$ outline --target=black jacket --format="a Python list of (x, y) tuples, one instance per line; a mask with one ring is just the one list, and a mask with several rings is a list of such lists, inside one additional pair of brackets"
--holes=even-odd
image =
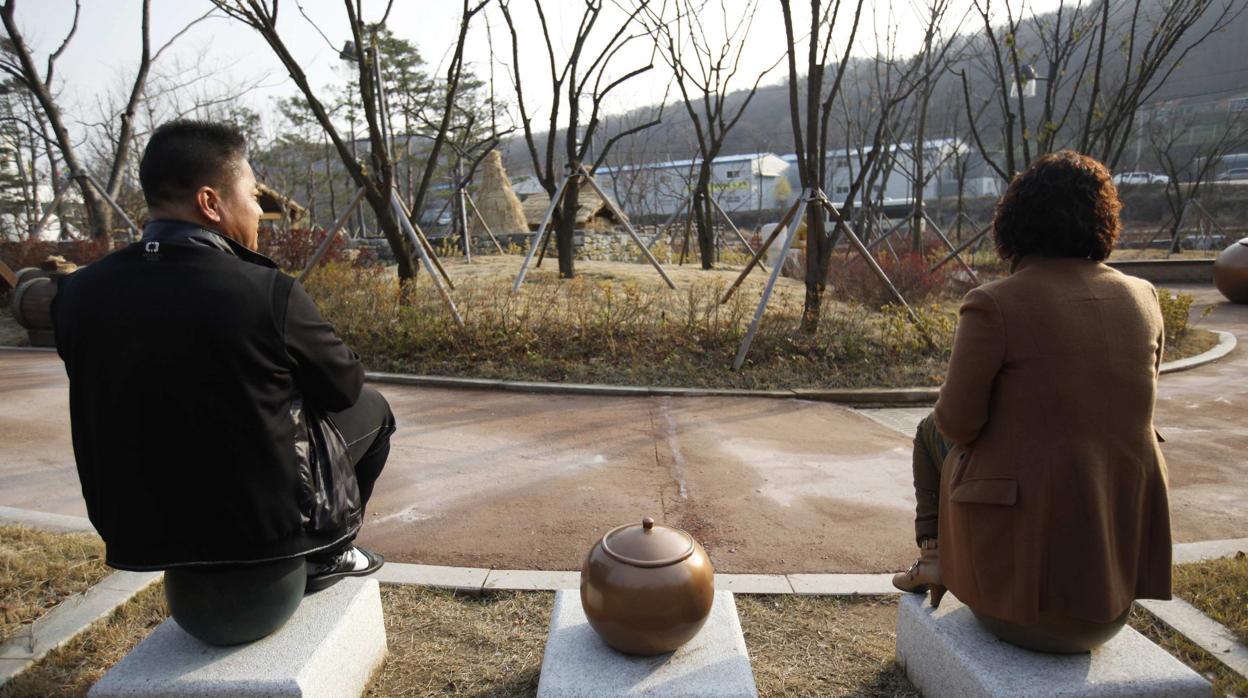
[(186, 222), (162, 220), (149, 223), (142, 239), (62, 279), (52, 307), (56, 344), (69, 376), (73, 448), (90, 519), (106, 543), (108, 564), (121, 569), (150, 570), (193, 564), (260, 561), (299, 556), (340, 542), (350, 531), (307, 532), (301, 524), (295, 426), (290, 414), (291, 402), (299, 396), (327, 411), (343, 410), (358, 400), (364, 375), (357, 356), (337, 337), (298, 282), (279, 283), (275, 263), (216, 233)]

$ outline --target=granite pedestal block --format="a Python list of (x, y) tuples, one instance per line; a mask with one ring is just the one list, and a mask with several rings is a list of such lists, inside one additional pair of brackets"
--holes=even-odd
[(698, 635), (675, 652), (651, 657), (639, 657), (622, 654), (608, 647), (593, 630), (584, 614), (578, 589), (557, 591), (550, 631), (543, 659), (538, 691), (539, 698), (610, 698), (620, 696), (662, 696), (674, 698), (752, 698), (758, 695), (732, 592), (716, 591), (710, 616)]
[(938, 609), (931, 609), (924, 595), (902, 594), (897, 622), (897, 660), (915, 686), (928, 698), (1007, 696), (1011, 697), (1042, 696), (1084, 697), (1127, 696), (1182, 698), (1211, 696), (1211, 684), (1179, 661), (1128, 626), (1107, 643), (1089, 653), (1070, 655), (1045, 654), (1019, 648), (996, 638), (976, 620), (970, 609), (948, 593)]
[(291, 619), (273, 634), (249, 644), (229, 647), (210, 646), (192, 638), (171, 619), (165, 621), (89, 690), (89, 698), (189, 697), (220, 696), (312, 697), (341, 698), (360, 695), (386, 655), (387, 649), (378, 582), (371, 579), (348, 578), (325, 590), (305, 597)]

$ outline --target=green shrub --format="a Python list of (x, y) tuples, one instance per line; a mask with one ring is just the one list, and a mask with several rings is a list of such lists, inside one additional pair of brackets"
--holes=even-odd
[(1172, 294), (1168, 289), (1158, 288), (1157, 292), (1162, 314), (1166, 339), (1168, 343), (1176, 342), (1186, 336), (1190, 329), (1189, 322), (1191, 307), (1194, 301), (1193, 296), (1187, 293)]

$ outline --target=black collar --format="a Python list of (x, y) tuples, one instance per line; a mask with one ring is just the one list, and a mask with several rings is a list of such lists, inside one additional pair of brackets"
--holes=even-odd
[(248, 262), (271, 268), (278, 268), (277, 264), (267, 257), (248, 249), (237, 242), (219, 233), (202, 227), (192, 222), (169, 219), (155, 219), (148, 222), (144, 229), (141, 243), (152, 241), (166, 243), (185, 243), (213, 248)]

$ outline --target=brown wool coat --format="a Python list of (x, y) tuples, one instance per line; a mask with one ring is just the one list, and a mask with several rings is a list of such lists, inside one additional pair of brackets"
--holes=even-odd
[(1026, 257), (1011, 276), (970, 291), (963, 302), (947, 377), (934, 412), (939, 430), (957, 444), (942, 468), (939, 525), (940, 556), (944, 584), (962, 601), (983, 614), (1018, 623), (1036, 623), (1042, 613), (1105, 623), (1122, 614), (1135, 598), (1171, 598), (1171, 540), (1166, 468), (1152, 421), (1163, 342), (1163, 321), (1154, 287), (1091, 260)]

